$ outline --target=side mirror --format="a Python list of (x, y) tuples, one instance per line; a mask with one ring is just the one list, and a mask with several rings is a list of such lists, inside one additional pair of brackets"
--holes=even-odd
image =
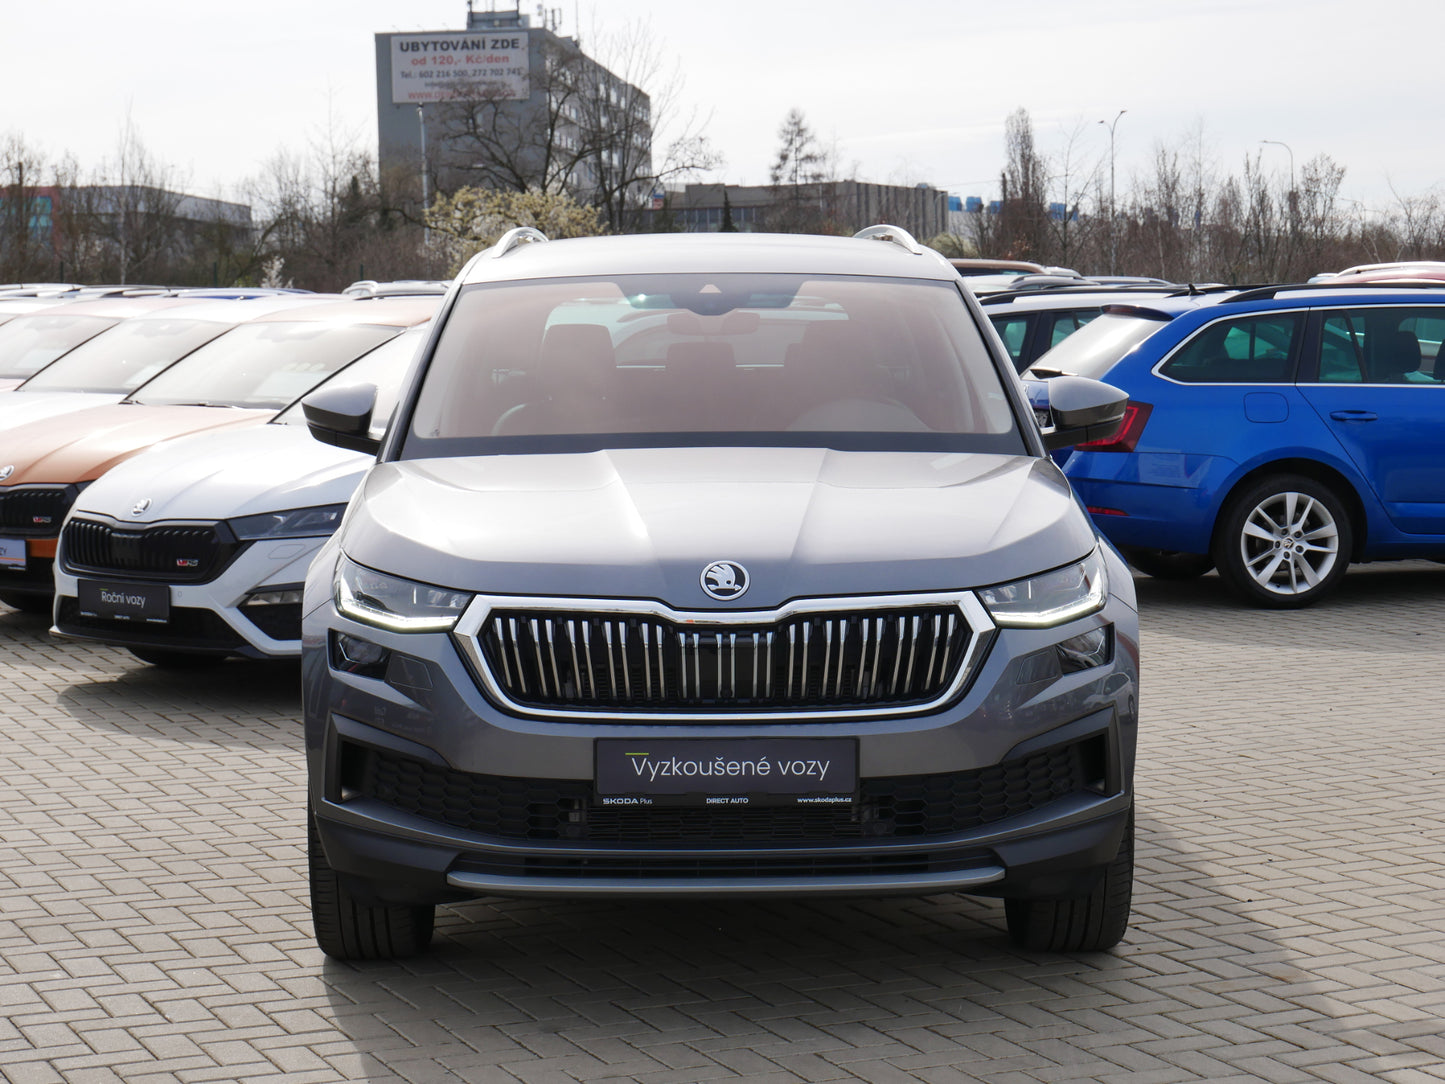
[(1124, 417), (1128, 398), (1125, 392), (1106, 383), (1082, 377), (1065, 375), (1026, 383), (1030, 404), (1039, 420), (1045, 445), (1050, 451), (1107, 437), (1117, 430)]
[(302, 409), (312, 436), (319, 441), (345, 449), (373, 454), (379, 450), (381, 442), (370, 436), (371, 417), (375, 406), (377, 388), (370, 384), (360, 384), (316, 390), (302, 399)]

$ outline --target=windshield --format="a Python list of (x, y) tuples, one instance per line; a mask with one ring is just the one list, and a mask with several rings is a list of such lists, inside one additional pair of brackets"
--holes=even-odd
[(229, 325), (210, 321), (151, 318), (136, 318), (124, 322), (80, 345), (21, 385), (19, 391), (48, 392), (101, 392), (123, 395), (133, 390), (174, 362), (226, 330)]
[(78, 315), (32, 314), (18, 317), (0, 326), (0, 378), (13, 379), (28, 378), (73, 348), (119, 322), (118, 318)]
[[(397, 403), (403, 379), (430, 329), (429, 323), (409, 330), (376, 348), (368, 354), (326, 380), (324, 384), (339, 386), (370, 384), (377, 388), (369, 435), (374, 439), (381, 439)], [(306, 425), (301, 402), (297, 402), (273, 419), (274, 423)]]
[(1024, 441), (981, 335), (954, 282), (732, 273), (577, 279), (475, 285), (462, 292), (443, 330), (408, 428), (403, 457), (708, 444), (782, 445), (869, 449), (1025, 451)]
[(276, 322), (241, 324), (170, 367), (130, 396), (130, 401), (148, 405), (197, 404), (279, 410), (295, 401), (331, 374), (400, 331), (396, 326), (342, 325), (314, 321)]
[(1102, 380), (1112, 366), (1169, 322), (1167, 317), (1134, 313), (1115, 313), (1106, 311), (1047, 351), (1032, 364), (1031, 369), (1055, 371)]

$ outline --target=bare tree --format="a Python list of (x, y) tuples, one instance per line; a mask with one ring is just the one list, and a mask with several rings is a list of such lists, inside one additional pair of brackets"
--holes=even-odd
[(267, 164), (262, 174), (247, 185), (247, 192), (260, 221), (247, 265), (247, 277), (259, 278), (269, 266), (272, 278), (281, 276), (313, 289), (339, 289), (355, 279), (428, 277), (440, 271), (446, 257), (437, 253), (434, 268), (424, 247), (423, 224), (410, 220), (401, 210), (403, 199), (380, 176), (370, 155), (358, 148), (355, 141), (332, 126), (315, 137), (303, 154), (280, 150)]
[(45, 162), (40, 152), (30, 146), (18, 134), (8, 134), (0, 142), (0, 281), (36, 280), (45, 276), (54, 265), (54, 255), (46, 227), (53, 221), (53, 208), (50, 197), (36, 193), (35, 188), (40, 185)]
[(1005, 120), (1006, 163), (1001, 176), (1002, 199), (995, 239), (1001, 250), (993, 254), (1003, 257), (1022, 259), (1035, 259), (1045, 255), (1048, 249), (1046, 193), (1048, 169), (1046, 160), (1036, 149), (1032, 124), (1027, 110), (1019, 108)]
[(1086, 214), (1082, 199), (1092, 187), (1097, 191), (1101, 173), (1098, 160), (1087, 162), (1080, 146), (1086, 127), (1082, 121), (1065, 133), (1062, 152), (1055, 161), (1056, 171), (1051, 179), (1053, 191), (1059, 196), (1060, 213), (1051, 206), (1046, 222), (1051, 241), (1049, 262), (1073, 267), (1087, 251), (1086, 247), (1092, 240), (1097, 219)]
[(663, 51), (643, 25), (633, 24), (595, 35), (592, 57), (567, 38), (543, 38), (541, 70), (532, 74), (530, 96), (524, 103), (508, 99), (490, 85), (463, 86), (438, 108), (442, 118), (440, 187), (444, 192), (460, 185), (525, 192), (563, 193), (598, 208), (607, 227), (615, 232), (638, 228), (655, 192), (671, 179), (717, 168), (722, 159), (702, 133), (696, 113), (684, 117), (676, 111), (682, 83), (676, 65), (666, 70)]
[(459, 83), (451, 97), (436, 108), (440, 117), (438, 167), (432, 173), (444, 193), (464, 185), (503, 190), (557, 192), (566, 190), (589, 151), (580, 123), (591, 83), (591, 61), (564, 39), (544, 41), (541, 47), (541, 69), (530, 74), (531, 97), (525, 102), (516, 102), (492, 82)]
[(77, 201), (92, 218), (91, 230), (112, 250), (117, 282), (128, 283), (138, 275), (159, 279), (166, 276), (168, 258), (177, 240), (181, 181), (173, 168), (155, 158), (144, 144), (129, 114), (119, 133), (113, 158), (101, 164), (89, 193), (77, 193)]

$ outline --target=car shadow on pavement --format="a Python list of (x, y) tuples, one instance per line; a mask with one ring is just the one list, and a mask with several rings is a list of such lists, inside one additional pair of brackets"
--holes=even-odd
[(186, 742), (301, 747), (300, 669), (294, 660), (263, 661), (231, 660), (195, 669), (171, 669), (148, 665), (119, 650), (115, 665), (78, 673), (68, 681), (52, 680), (57, 703), (85, 726), (153, 737), (162, 735)]
[[(1120, 1072), (1119, 1047), (1160, 1036), (1146, 1022), (1162, 1013), (1203, 1009), (1197, 988), (1176, 999), (1180, 987), (1214, 981), (1223, 965), (1235, 976), (1250, 973), (1253, 958), (1278, 964), (1267, 929), (1242, 914), (1237, 901), (1179, 862), (1188, 849), (1159, 824), (1141, 816), (1134, 924), (1124, 944), (1111, 953), (1072, 956), (1028, 953), (1012, 946), (1004, 931), (1002, 903), (957, 895), (842, 901), (582, 902), (487, 901), (441, 912), (432, 954), (400, 963), (350, 965), (326, 961), (322, 974), (335, 1026), (355, 1040), (365, 1079), (389, 1079), (396, 1067), (427, 1057), (468, 1079), (466, 1067), (513, 1065), (522, 1080), (552, 1068), (580, 1079), (632, 1079), (682, 1070), (717, 1076), (796, 1078), (892, 1079), (938, 1067), (989, 1061), (989, 1074), (1003, 1073), (1013, 1057), (1021, 1069), (1066, 1063), (1077, 1080)], [(1244, 1013), (1225, 989), (1202, 999)], [(390, 1048), (375, 1041), (384, 1023)]]

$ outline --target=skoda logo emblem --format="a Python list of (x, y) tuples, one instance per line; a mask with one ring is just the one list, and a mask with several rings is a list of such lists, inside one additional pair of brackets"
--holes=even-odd
[(3, 467), (0, 467), (0, 481), (3, 481), (9, 478), (14, 472), (14, 465), (7, 465)]
[(739, 597), (747, 591), (750, 582), (747, 570), (736, 562), (723, 560), (711, 563), (705, 567), (700, 578), (701, 587), (707, 595), (719, 601), (728, 601)]
[(130, 510), (130, 514), (134, 516), (142, 515), (151, 505), (151, 498), (143, 498), (136, 503)]

